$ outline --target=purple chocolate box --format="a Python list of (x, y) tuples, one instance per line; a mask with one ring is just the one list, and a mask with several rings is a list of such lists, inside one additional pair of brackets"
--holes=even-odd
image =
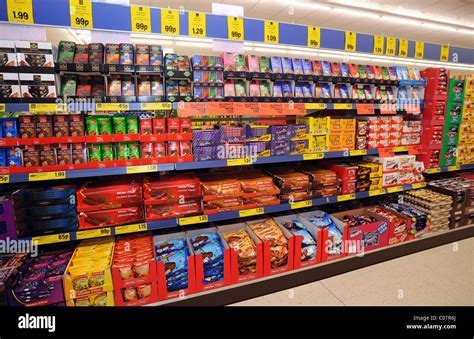
[(307, 152), (309, 143), (308, 144), (308, 140), (294, 140), (296, 141), (291, 141), (290, 146), (290, 153), (293, 154), (302, 154)]
[(216, 146), (194, 146), (193, 149), (194, 161), (200, 161), (217, 160), (218, 147)]
[(0, 240), (4, 240), (8, 238), (12, 239), (16, 239), (17, 237), (16, 227), (14, 219), (14, 215), (13, 204), (12, 200), (11, 200), (6, 197), (0, 197)]
[(267, 134), (267, 127), (260, 126), (256, 125), (252, 126), (250, 125), (246, 125), (245, 128), (245, 135), (247, 139), (251, 139), (259, 137), (264, 135)]
[(290, 137), (291, 139), (298, 138), (303, 138), (306, 136), (307, 132), (307, 126), (305, 125), (290, 125)]
[(196, 146), (215, 146), (220, 144), (220, 136), (221, 132), (218, 130), (195, 130), (197, 131), (193, 131), (193, 145)]
[(272, 141), (288, 141), (290, 137), (290, 126), (288, 125), (273, 125), (268, 128), (268, 133), (272, 135)]
[(286, 155), (290, 154), (290, 142), (286, 140), (281, 141), (277, 141), (273, 140), (269, 142), (268, 142), (266, 146), (271, 152), (271, 156)]

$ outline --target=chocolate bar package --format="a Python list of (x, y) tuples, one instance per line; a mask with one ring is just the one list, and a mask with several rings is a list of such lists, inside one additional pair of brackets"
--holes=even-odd
[(15, 45), (13, 41), (0, 40), (0, 67), (14, 67), (18, 66), (15, 52)]
[(294, 72), (292, 65), (292, 59), (288, 57), (282, 57), (282, 65), (283, 73), (288, 74), (293, 74)]
[(83, 97), (90, 97), (91, 95), (91, 77), (89, 76), (85, 76), (81, 75), (77, 77), (77, 81), (76, 96)]
[(304, 74), (303, 64), (302, 59), (298, 58), (292, 58), (292, 65), (294, 73), (295, 74), (299, 75)]
[(60, 63), (73, 63), (75, 50), (75, 42), (69, 41), (62, 41), (59, 43), (58, 50), (58, 55), (57, 62)]
[(43, 67), (50, 68), (54, 67), (53, 51), (52, 44), (47, 42), (37, 42), (19, 41), (15, 41), (16, 56), (19, 67)]
[(70, 115), (69, 116), (69, 132), (70, 136), (83, 136), (84, 134), (84, 119), (82, 115), (78, 114), (72, 114)]
[(162, 78), (161, 77), (156, 75), (152, 75), (151, 78), (151, 95), (154, 96), (163, 96), (164, 94)]
[(38, 138), (48, 138), (53, 136), (52, 116), (44, 115), (38, 115), (36, 118), (36, 134)]
[(102, 43), (91, 43), (88, 45), (89, 49), (88, 52), (89, 64), (103, 64), (104, 54), (104, 47)]
[(120, 63), (120, 51), (119, 53), (120, 45), (118, 44), (107, 43), (105, 49), (105, 64), (114, 64), (116, 65)]
[(308, 75), (313, 75), (314, 73), (313, 71), (312, 64), (311, 60), (307, 59), (302, 59), (303, 74)]
[(331, 66), (330, 62), (326, 61), (321, 61), (322, 73), (323, 76), (330, 76), (332, 75), (331, 70)]
[(283, 97), (290, 98), (288, 97), (293, 97), (293, 93), (292, 86), (290, 81), (282, 81), (281, 84)]
[(142, 208), (141, 206), (134, 206), (136, 207), (131, 207), (111, 209), (106, 210), (85, 212), (80, 212), (79, 217), (79, 229), (89, 229), (110, 226), (116, 226), (125, 224), (134, 223), (140, 222), (144, 220)]
[(88, 45), (86, 44), (76, 44), (75, 49), (74, 57), (73, 62), (76, 64), (87, 64), (88, 62)]
[(234, 55), (235, 61), (235, 70), (238, 71), (247, 71), (247, 67), (245, 59), (245, 56), (242, 54), (236, 54)]
[(137, 94), (139, 96), (150, 96), (151, 94), (151, 77), (148, 75), (140, 75), (138, 79), (138, 83)]
[(133, 79), (131, 75), (122, 75), (121, 78), (121, 95), (124, 96), (131, 96), (135, 95), (135, 84)]
[(76, 89), (77, 75), (75, 74), (64, 74), (62, 77), (62, 82), (60, 94), (63, 97), (71, 97), (76, 95)]
[(273, 156), (282, 155), (286, 155), (290, 154), (290, 143), (286, 140), (282, 140), (278, 141), (276, 140), (272, 140), (266, 144), (266, 149), (270, 149), (271, 155)]
[(72, 156), (72, 148), (71, 144), (58, 144), (57, 149), (56, 147), (57, 160), (57, 164), (60, 165), (69, 165), (73, 163)]
[(237, 97), (242, 96), (247, 96), (246, 81), (241, 79), (235, 79), (235, 94)]
[(332, 62), (331, 65), (331, 70), (332, 76), (340, 77), (341, 75), (341, 73), (340, 64), (336, 62)]
[[(19, 77), (17, 73), (0, 73), (0, 99), (15, 98), (21, 98), (21, 93), (20, 88)], [(0, 61), (1, 59), (1, 51), (0, 53)]]
[(23, 151), (23, 161), (24, 167), (36, 167), (40, 166), (40, 159), (39, 146), (37, 145), (26, 145), (24, 150)]
[(93, 75), (95, 76), (91, 76), (91, 96), (94, 97), (101, 97), (105, 95), (105, 88), (104, 79), (102, 76), (98, 75)]
[(19, 76), (20, 84), (20, 88), (21, 94), (23, 98), (56, 98), (57, 94), (56, 91), (55, 74), (42, 74), (24, 73), (20, 73)]
[(365, 71), (367, 79), (374, 79), (375, 77), (374, 70), (372, 65), (366, 65), (365, 67)]
[(162, 47), (159, 45), (150, 45), (149, 48), (149, 57), (150, 65), (155, 66), (162, 66), (163, 64), (163, 56)]
[(264, 56), (260, 56), (258, 57), (259, 63), (260, 72), (265, 73), (270, 73), (271, 71), (270, 65), (270, 61), (269, 61), (268, 57)]
[(190, 71), (190, 64), (188, 56), (180, 55), (177, 58), (177, 66), (179, 71)]
[(72, 145), (72, 160), (73, 164), (86, 164), (87, 162), (87, 149), (84, 144), (80, 143), (75, 143), (73, 144)]
[(36, 136), (36, 120), (35, 116), (20, 115), (18, 118), (19, 128), (19, 137), (22, 138), (35, 138)]
[(179, 89), (179, 96), (183, 97), (190, 96), (192, 95), (191, 90), (191, 84), (190, 82), (186, 80), (179, 81), (179, 85), (178, 83)]
[(176, 54), (169, 53), (165, 55), (165, 66), (166, 70), (178, 70), (178, 55)]
[(121, 80), (121, 76), (117, 74), (112, 74), (114, 75), (110, 75), (108, 83), (108, 91), (107, 95), (110, 96), (121, 96), (122, 92), (122, 87), (121, 89), (122, 84)]
[(367, 77), (366, 70), (364, 65), (358, 65), (358, 70), (359, 78), (362, 79), (366, 79)]
[(21, 167), (22, 165), (22, 151), (20, 147), (8, 147), (10, 148), (6, 148), (6, 155), (7, 165), (11, 167), (15, 166), (17, 167)]
[(321, 87), (322, 91), (322, 98), (330, 98), (332, 97), (330, 85), (327, 83), (322, 83)]
[(150, 65), (150, 56), (149, 45), (145, 44), (136, 44), (135, 47), (135, 65)]
[(132, 44), (126, 43), (121, 43), (119, 46), (120, 61), (118, 62), (122, 65), (133, 65), (134, 59), (134, 49)]
[(273, 73), (282, 73), (283, 71), (282, 61), (281, 57), (276, 56), (272, 56), (271, 58), (270, 56), (270, 61), (271, 69)]
[(169, 97), (175, 97), (179, 96), (179, 82), (176, 80), (171, 80), (166, 82), (166, 95)]
[(53, 115), (53, 124), (54, 136), (58, 137), (62, 137), (69, 136), (69, 115)]
[(273, 97), (283, 97), (282, 86), (281, 82), (279, 81), (275, 81), (273, 87)]
[(246, 56), (248, 71), (251, 72), (260, 72), (260, 70), (258, 56), (254, 55), (247, 55), (247, 58)]
[(303, 88), (303, 83), (297, 83), (295, 86), (295, 95), (294, 93), (295, 98), (300, 98), (304, 97)]
[(2, 137), (7, 138), (18, 138), (18, 132), (17, 119), (15, 118), (3, 118), (0, 120), (1, 122), (1, 130), (0, 134), (3, 134)]
[(102, 158), (101, 145), (99, 144), (88, 144), (88, 156), (89, 162), (96, 162), (104, 160)]
[(343, 77), (349, 77), (351, 76), (349, 71), (349, 67), (347, 63), (340, 63), (340, 69), (342, 78)]
[(40, 145), (40, 165), (43, 166), (50, 166), (57, 165), (57, 158), (56, 149), (50, 145)]

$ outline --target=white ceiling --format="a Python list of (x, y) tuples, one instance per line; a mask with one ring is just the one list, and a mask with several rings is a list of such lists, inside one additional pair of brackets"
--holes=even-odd
[[(179, 0), (175, 1), (155, 0), (130, 0), (130, 4), (164, 8), (168, 7), (178, 9), (181, 5), (186, 10), (206, 12), (211, 12), (212, 1), (232, 5), (243, 6), (247, 17), (318, 26), (343, 30), (351, 30), (363, 33), (378, 34), (413, 40), (419, 40), (427, 42), (449, 44), (462, 47), (474, 48), (474, 36), (469, 34), (461, 33), (429, 28), (416, 27), (404, 24), (399, 24), (378, 19), (357, 17), (350, 15), (299, 6), (295, 5), (293, 15), (289, 14), (288, 5), (280, 1), (260, 0), (229, 1), (225, 0), (206, 1), (198, 0)], [(407, 9), (421, 11), (425, 13), (447, 17), (455, 21), (461, 20), (472, 24), (474, 20), (474, 0), (419, 0), (415, 1), (397, 0), (370, 0), (374, 3), (391, 6), (401, 6)], [(319, 0), (310, 2), (326, 3), (334, 5), (337, 0)], [(368, 2), (366, 0), (356, 2)]]

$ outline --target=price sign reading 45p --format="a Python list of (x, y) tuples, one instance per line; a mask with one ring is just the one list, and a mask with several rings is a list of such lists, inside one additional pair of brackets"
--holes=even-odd
[(398, 56), (401, 57), (407, 57), (408, 55), (408, 40), (401, 39), (400, 41), (399, 39), (399, 47)]
[(308, 26), (308, 39), (307, 43), (308, 47), (316, 48), (320, 48), (320, 28), (311, 26)]
[(32, 0), (7, 0), (7, 5), (8, 21), (12, 22), (32, 24), (34, 23), (33, 13), (33, 9)]
[(374, 36), (374, 45), (373, 54), (377, 54), (379, 55), (383, 54), (384, 48), (384, 37), (382, 36), (376, 36), (378, 35)]
[(423, 59), (424, 57), (424, 42), (420, 41), (416, 41), (415, 46), (415, 59)]
[(243, 19), (238, 17), (228, 17), (228, 39), (231, 40), (244, 40), (244, 30)]
[(188, 17), (189, 35), (191, 36), (202, 37), (206, 37), (206, 14), (204, 13), (200, 13), (190, 12), (188, 13)]
[(264, 42), (266, 43), (270, 43), (275, 44), (279, 43), (279, 23), (277, 22), (269, 21), (265, 21), (264, 24)]
[(357, 41), (357, 34), (356, 32), (348, 31), (346, 32), (345, 33), (345, 50), (351, 52), (352, 52), (356, 51)]
[(175, 10), (161, 9), (161, 33), (164, 34), (178, 35), (180, 34), (179, 11)]
[(151, 32), (150, 7), (130, 6), (132, 31), (135, 32)]
[(91, 0), (70, 0), (70, 18), (72, 27), (83, 28), (93, 28), (92, 5)]

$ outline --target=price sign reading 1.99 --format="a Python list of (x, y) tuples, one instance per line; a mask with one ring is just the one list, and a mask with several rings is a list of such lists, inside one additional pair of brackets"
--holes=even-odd
[(70, 0), (70, 12), (71, 26), (78, 28), (93, 28), (92, 5), (91, 0)]
[(231, 40), (244, 40), (244, 30), (243, 19), (238, 17), (228, 17), (228, 39)]
[(34, 23), (33, 12), (33, 7), (32, 0), (7, 0), (7, 5), (8, 21), (11, 22), (23, 23), (32, 24)]
[(151, 32), (151, 28), (150, 9), (149, 7), (134, 6), (130, 6), (132, 31), (135, 32)]
[(178, 35), (180, 34), (179, 11), (175, 10), (161, 9), (161, 33), (163, 34)]

